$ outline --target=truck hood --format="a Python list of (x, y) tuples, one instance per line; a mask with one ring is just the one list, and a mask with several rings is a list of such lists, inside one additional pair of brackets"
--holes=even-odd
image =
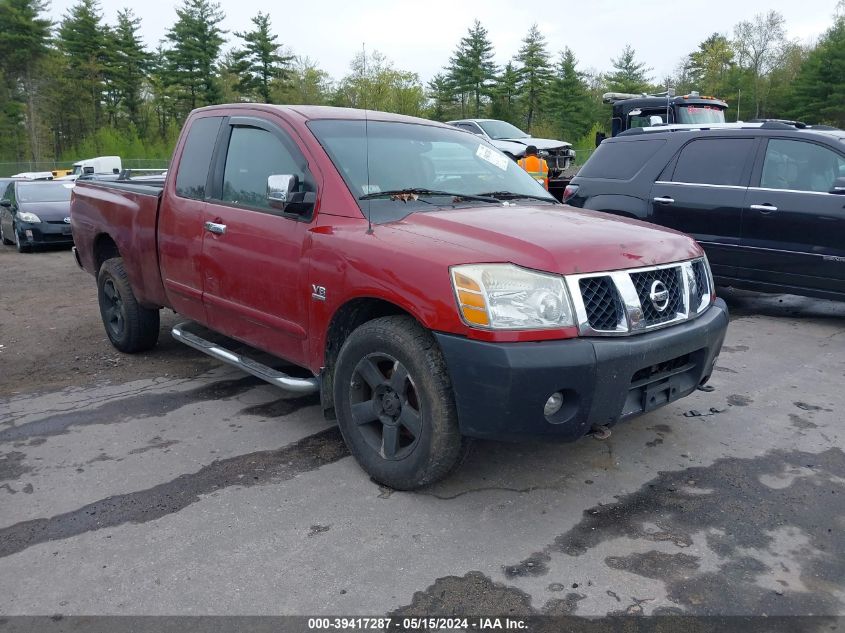
[(413, 213), (390, 227), (466, 249), (466, 260), (449, 264), (508, 262), (528, 268), (561, 274), (574, 274), (607, 271), (669, 263), (701, 256), (703, 252), (693, 239), (681, 233), (633, 220), (567, 206), (491, 206)]
[(528, 145), (535, 145), (540, 150), (545, 150), (565, 148), (571, 148), (571, 143), (565, 142), (559, 140), (543, 139), (530, 137), (522, 139), (497, 139), (492, 141), (495, 146), (502, 151), (506, 151), (515, 155), (523, 152)]

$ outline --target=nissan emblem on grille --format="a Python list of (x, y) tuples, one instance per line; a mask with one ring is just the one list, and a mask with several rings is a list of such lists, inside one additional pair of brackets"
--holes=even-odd
[(64, 223), (69, 224), (70, 224), (71, 220), (71, 218), (69, 217), (65, 217), (64, 219)]
[(669, 292), (665, 285), (659, 280), (655, 280), (651, 286), (649, 297), (653, 306), (660, 312), (665, 311), (669, 303)]

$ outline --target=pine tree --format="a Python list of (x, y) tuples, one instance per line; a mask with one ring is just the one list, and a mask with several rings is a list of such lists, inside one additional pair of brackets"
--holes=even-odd
[[(845, 129), (845, 11), (836, 18), (833, 25), (809, 54), (799, 71), (794, 84), (794, 103), (792, 114), (795, 118), (813, 123), (825, 123)], [(845, 4), (840, 5), (845, 9)]]
[(636, 52), (630, 45), (626, 45), (618, 58), (612, 60), (614, 71), (606, 76), (607, 88), (613, 91), (628, 93), (643, 93), (649, 90), (651, 68), (642, 63), (636, 61)]
[(455, 87), (451, 79), (444, 73), (438, 73), (427, 83), (427, 94), (432, 103), (432, 106), (429, 114), (432, 119), (439, 121), (445, 121), (451, 118), (455, 115), (458, 104)]
[(462, 116), (466, 116), (466, 107), (469, 97), (474, 104), (474, 116), (478, 118), (481, 114), (482, 99), (490, 95), (490, 89), (495, 78), (497, 68), (493, 60), (494, 54), (493, 46), (489, 39), (487, 30), (483, 27), (479, 20), (475, 20), (473, 26), (469, 28), (466, 36), (461, 39), (450, 61), (449, 78), (456, 88), (462, 95), (461, 102), (463, 106)]
[(99, 128), (103, 120), (103, 96), (105, 88), (105, 71), (108, 57), (109, 31), (103, 24), (98, 0), (79, 0), (66, 14), (58, 29), (57, 48), (63, 54), (65, 67), (61, 80), (63, 87), (60, 96), (59, 110), (66, 114), (68, 135), (63, 141), (71, 145)]
[(520, 76), (512, 62), (508, 62), (502, 72), (497, 78), (491, 92), (491, 114), (493, 118), (504, 120), (516, 125), (521, 124), (518, 100)]
[(174, 95), (179, 102), (182, 117), (194, 108), (219, 102), (221, 94), (215, 74), (216, 65), (221, 47), (224, 42), (224, 31), (220, 29), (219, 25), (225, 17), (218, 4), (207, 0), (183, 0), (182, 6), (176, 10), (178, 20), (167, 32), (165, 37), (171, 46), (164, 51), (165, 64), (164, 71), (165, 85), (174, 89)]
[(577, 68), (577, 61), (572, 50), (567, 47), (560, 53), (560, 58), (556, 66), (547, 105), (556, 127), (560, 138), (572, 140), (580, 138), (589, 130), (593, 121), (591, 116), (592, 102), (588, 87), (583, 74)]
[(551, 71), (549, 61), (549, 54), (546, 47), (546, 41), (535, 22), (522, 42), (522, 45), (515, 58), (519, 65), (520, 82), (519, 86), (524, 104), (526, 131), (530, 133), (531, 129), (547, 91), (551, 77)]
[(270, 16), (260, 12), (252, 20), (255, 30), (234, 34), (245, 42), (244, 48), (234, 53), (234, 69), (240, 77), (238, 88), (241, 93), (251, 99), (271, 103), (272, 84), (274, 80), (287, 80), (290, 76), (290, 66), (293, 56), (280, 54), (280, 47), (277, 36), (271, 33)]
[[(41, 16), (46, 9), (46, 3), (41, 0), (4, 0), (0, 5), (0, 84), (2, 92), (0, 96), (0, 152), (4, 149), (5, 142), (11, 141), (12, 147), (19, 158), (30, 156), (36, 160), (41, 159), (41, 147), (39, 139), (40, 114), (38, 104), (40, 83), (37, 79), (38, 66), (47, 54), (51, 22)], [(18, 133), (22, 124), (26, 126), (27, 142), (22, 143)], [(24, 151), (27, 144), (29, 151)]]
[(151, 61), (151, 55), (145, 48), (138, 32), (140, 27), (140, 19), (134, 15), (131, 9), (124, 9), (117, 13), (117, 25), (111, 32), (111, 47), (107, 65), (107, 79), (113, 87), (118, 109), (136, 128), (141, 128), (141, 119), (140, 114), (142, 103), (144, 86)]

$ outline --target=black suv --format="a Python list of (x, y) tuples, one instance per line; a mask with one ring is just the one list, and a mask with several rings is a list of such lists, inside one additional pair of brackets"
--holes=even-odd
[(833, 128), (813, 127), (771, 121), (760, 123), (725, 124), (711, 127), (667, 126), (633, 129), (602, 142), (567, 188), (563, 201), (573, 206), (640, 219), (691, 234), (704, 246), (717, 283), (766, 292), (783, 292), (845, 301), (845, 132)]

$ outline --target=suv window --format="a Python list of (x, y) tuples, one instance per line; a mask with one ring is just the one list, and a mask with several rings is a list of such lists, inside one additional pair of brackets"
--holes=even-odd
[(299, 177), (300, 190), (313, 191), (312, 180), (305, 167), (305, 160), (300, 154), (289, 148), (274, 134), (266, 130), (253, 127), (237, 126), (232, 128), (225, 165), (221, 200), (235, 205), (261, 209), (271, 209), (267, 199), (267, 185), (269, 175), (294, 174)]
[(650, 139), (646, 140), (605, 141), (601, 143), (578, 173), (578, 177), (587, 177), (620, 180), (629, 180), (643, 167), (652, 156), (665, 145), (665, 139)]
[(181, 197), (197, 199), (204, 199), (210, 164), (214, 148), (221, 123), (223, 117), (207, 117), (194, 120), (188, 132), (188, 136), (182, 154), (176, 178), (176, 194)]
[(743, 173), (754, 144), (754, 138), (709, 138), (707, 139), (696, 139), (684, 146), (679, 156), (672, 180), (674, 182), (734, 186), (743, 185)]
[(845, 172), (845, 159), (833, 151), (816, 144), (796, 140), (772, 139), (768, 142), (762, 170), (760, 186), (765, 188), (820, 192), (830, 192), (835, 179)]
[(481, 129), (474, 124), (466, 123), (457, 123), (457, 127), (477, 135), (482, 135)]

